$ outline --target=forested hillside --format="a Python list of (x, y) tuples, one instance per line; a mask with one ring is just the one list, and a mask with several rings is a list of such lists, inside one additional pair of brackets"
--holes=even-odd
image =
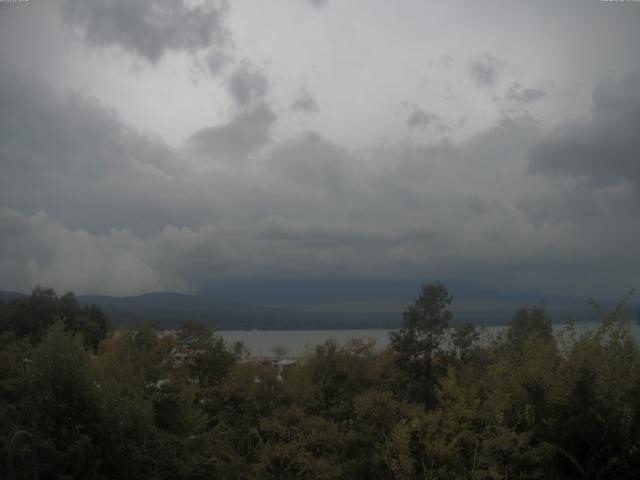
[[(34, 438), (40, 461), (41, 478), (108, 479), (516, 479), (633, 479), (640, 470), (640, 353), (630, 334), (624, 303), (602, 317), (598, 329), (578, 335), (569, 324), (561, 337), (553, 336), (550, 322), (541, 306), (517, 310), (507, 332), (483, 346), (473, 325), (450, 328), (452, 297), (442, 284), (425, 284), (416, 300), (404, 311), (402, 327), (391, 335), (391, 347), (380, 353), (362, 339), (343, 346), (328, 341), (294, 366), (280, 369), (248, 358), (241, 345), (227, 345), (209, 329), (187, 321), (174, 337), (162, 337), (151, 328), (110, 330), (108, 321), (98, 307), (79, 306), (72, 294), (59, 296), (50, 290), (38, 289), (29, 297), (13, 299), (0, 305), (0, 445), (4, 445), (16, 430), (27, 430)], [(17, 450), (16, 466), (27, 469), (31, 453)]]

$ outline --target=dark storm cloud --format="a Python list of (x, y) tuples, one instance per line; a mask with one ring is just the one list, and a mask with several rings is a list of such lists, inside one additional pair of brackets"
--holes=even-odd
[(421, 109), (415, 109), (410, 115), (407, 121), (408, 126), (411, 128), (424, 128), (428, 127), (432, 125), (439, 120), (438, 116)]
[(308, 132), (295, 138), (277, 145), (269, 153), (270, 158), (267, 165), (275, 170), (281, 178), (288, 178), (295, 189), (299, 189), (301, 195), (305, 190), (310, 193), (319, 193), (331, 196), (347, 190), (354, 192), (358, 184), (358, 179), (351, 167), (352, 158), (346, 150), (332, 143), (316, 133)]
[(224, 9), (211, 3), (194, 6), (183, 0), (111, 0), (107, 1), (85, 0), (61, 0), (65, 20), (80, 30), (86, 43), (93, 46), (103, 47), (118, 46), (153, 63), (157, 62), (167, 50), (178, 50), (193, 51), (212, 46), (223, 47), (228, 41), (228, 33), (223, 25)]
[(204, 64), (208, 70), (213, 76), (221, 72), (224, 68), (226, 66), (232, 63), (232, 57), (226, 49), (221, 48), (211, 47), (205, 54), (202, 59)]
[(166, 214), (181, 208), (179, 203), (171, 204), (175, 199), (168, 180), (180, 168), (174, 150), (157, 137), (140, 132), (124, 123), (115, 112), (100, 105), (95, 99), (69, 92), (62, 96), (56, 95), (37, 80), (18, 75), (9, 68), (0, 72), (0, 205), (32, 213), (45, 208), (68, 225), (103, 231), (113, 227), (134, 225), (138, 221), (152, 223), (157, 220), (159, 208)]
[[(94, 99), (71, 92), (59, 96), (36, 79), (19, 75), (11, 69), (1, 69), (0, 74), (0, 242), (0, 287), (28, 290), (38, 283), (82, 291), (97, 291), (124, 294), (154, 290), (186, 291), (204, 279), (208, 271), (228, 272), (242, 263), (257, 264), (249, 246), (227, 238), (215, 228), (213, 219), (221, 209), (233, 218), (239, 216), (223, 202), (241, 205), (245, 196), (250, 198), (251, 188), (242, 183), (242, 176), (230, 178), (218, 172), (213, 175), (196, 167), (186, 171), (182, 155), (158, 138), (141, 132), (123, 122), (114, 111), (102, 106)], [(251, 149), (233, 141), (263, 142), (273, 115), (265, 104), (244, 112), (226, 130), (224, 149), (237, 153)], [(246, 219), (240, 215), (237, 228), (241, 228)], [(242, 250), (249, 256), (243, 260), (238, 256)], [(248, 134), (253, 127), (257, 137)]]
[(327, 5), (328, 4), (328, 0), (307, 0), (310, 5), (317, 8), (321, 8)]
[(469, 73), (472, 80), (478, 87), (491, 87), (495, 85), (498, 80), (500, 75), (506, 64), (505, 62), (494, 56), (489, 54), (485, 54), (473, 59), (469, 63)]
[[(2, 159), (0, 181), (0, 228), (5, 233), (0, 253), (0, 280), (26, 290), (36, 282), (89, 291), (127, 293), (161, 289), (184, 290), (195, 288), (210, 276), (299, 274), (383, 274), (418, 269), (451, 261), (459, 249), (493, 258), (493, 238), (502, 230), (501, 209), (481, 191), (496, 180), (486, 167), (497, 151), (509, 156), (529, 127), (503, 126), (464, 147), (444, 146), (433, 149), (406, 147), (378, 152), (384, 161), (362, 159), (315, 133), (306, 133), (268, 147), (269, 134), (276, 117), (264, 102), (241, 110), (227, 123), (195, 133), (180, 152), (126, 125), (116, 114), (90, 98), (71, 93), (59, 98), (39, 83), (3, 70), (0, 74), (0, 114)], [(475, 198), (454, 199), (470, 187), (480, 192)], [(250, 157), (260, 147), (267, 147), (261, 158), (253, 162)], [(476, 236), (473, 250), (463, 243), (470, 236)], [(472, 156), (475, 160), (473, 170), (467, 166)], [(455, 262), (471, 261), (465, 254)]]
[(630, 187), (640, 193), (640, 70), (625, 74), (621, 78), (609, 77), (596, 87), (593, 94), (593, 105), (591, 118), (566, 124), (541, 142), (532, 150), (530, 160), (530, 172), (551, 176), (569, 177), (577, 180), (584, 185), (597, 188), (611, 186)]
[[(552, 288), (594, 270), (608, 279), (618, 279), (635, 250), (640, 228), (632, 213), (638, 198), (630, 187), (638, 176), (630, 160), (637, 152), (638, 81), (633, 75), (603, 83), (594, 94), (593, 118), (566, 127), (539, 142), (541, 126), (521, 111), (493, 122), (488, 118), (480, 131), (465, 140), (445, 140), (435, 143), (377, 138), (354, 151), (316, 132), (297, 133), (278, 120), (269, 102), (269, 84), (263, 72), (245, 64), (230, 63), (197, 31), (175, 33), (170, 26), (153, 49), (146, 42), (173, 21), (151, 9), (143, 19), (136, 12), (150, 8), (148, 2), (126, 8), (123, 4), (66, 4), (90, 44), (119, 46), (153, 62), (169, 50), (199, 50), (198, 55), (210, 55), (212, 72), (234, 65), (223, 74), (234, 103), (229, 120), (194, 132), (182, 146), (171, 147), (161, 139), (127, 123), (115, 112), (88, 95), (72, 91), (60, 96), (32, 75), (18, 75), (9, 67), (0, 69), (0, 288), (28, 289), (37, 283), (84, 291), (125, 294), (154, 290), (193, 291), (213, 278), (299, 276), (361, 276), (431, 278), (456, 275), (494, 285), (502, 272), (503, 284), (511, 288), (518, 280)], [(507, 82), (502, 76), (504, 62), (486, 55), (469, 66), (475, 85), (497, 87), (505, 102), (526, 106), (541, 99), (544, 92)], [(402, 119), (414, 128), (439, 126), (434, 114), (408, 103)], [(600, 147), (612, 168), (604, 168), (587, 155), (579, 165), (565, 159), (576, 139), (589, 154)], [(206, 7), (189, 7), (186, 3), (164, 4), (182, 22), (198, 22), (182, 10), (200, 9), (207, 24)], [(302, 95), (289, 108), (311, 114), (317, 107), (313, 97)], [(118, 24), (122, 31), (109, 31), (113, 16), (132, 9), (131, 24)], [(320, 98), (336, 103), (341, 97), (318, 83)], [(346, 143), (362, 134), (361, 125), (351, 125), (344, 137)], [(592, 186), (613, 187), (614, 193), (602, 187), (594, 196)], [(349, 122), (349, 105), (345, 104), (344, 122)], [(626, 216), (616, 213), (621, 205), (628, 209)], [(631, 153), (617, 156), (617, 148)], [(581, 181), (584, 187), (568, 191)], [(531, 144), (538, 146), (528, 158)]]
[(268, 105), (262, 102), (249, 109), (241, 111), (227, 123), (213, 127), (203, 129), (193, 134), (185, 143), (190, 153), (213, 160), (231, 158), (242, 158), (269, 142), (271, 129), (277, 118)]
[(506, 95), (508, 100), (514, 103), (526, 105), (534, 103), (543, 99), (548, 95), (543, 89), (535, 88), (522, 88), (518, 82), (514, 82), (509, 88)]
[(261, 98), (267, 93), (268, 83), (266, 78), (263, 73), (257, 70), (251, 70), (247, 65), (242, 65), (235, 70), (230, 77), (228, 83), (229, 91), (234, 99), (238, 106), (244, 107)]
[[(273, 144), (268, 140), (276, 116), (264, 102), (240, 110), (228, 123), (197, 132), (177, 151), (125, 124), (116, 114), (89, 98), (71, 93), (60, 98), (39, 83), (4, 70), (0, 72), (0, 231), (0, 284), (26, 290), (37, 283), (84, 291), (126, 294), (155, 290), (190, 291), (215, 277), (340, 275), (377, 276), (462, 274), (488, 282), (493, 279), (487, 271), (507, 270), (517, 263), (521, 268), (556, 269), (589, 256), (596, 259), (613, 241), (601, 234), (598, 221), (585, 224), (589, 235), (576, 235), (572, 222), (534, 222), (532, 215), (513, 201), (527, 194), (540, 199), (535, 182), (526, 182), (526, 151), (537, 136), (537, 126), (526, 118), (504, 120), (460, 144), (413, 145), (408, 143), (389, 145), (360, 156), (311, 131)], [(633, 248), (623, 243), (637, 231), (628, 221), (624, 228), (612, 226), (606, 235), (614, 237), (621, 253)], [(621, 101), (602, 89), (597, 104), (617, 111)]]
[(290, 108), (293, 110), (308, 114), (314, 114), (319, 113), (320, 109), (317, 103), (312, 95), (305, 89), (303, 89), (298, 96), (291, 105)]
[(146, 247), (142, 240), (125, 231), (112, 230), (104, 235), (94, 235), (82, 230), (72, 230), (41, 211), (29, 216), (10, 209), (0, 207), (0, 229), (3, 233), (0, 243), (0, 284), (5, 288), (11, 285), (26, 292), (38, 283), (87, 291), (106, 291), (122, 294), (169, 288), (184, 291), (185, 285), (168, 278), (165, 284), (153, 262), (148, 261)]
[[(637, 213), (637, 206), (640, 199), (640, 101), (640, 73), (632, 72), (617, 78), (612, 76), (604, 80), (594, 89), (592, 113), (589, 118), (568, 122), (534, 144), (529, 153), (529, 169), (531, 181), (538, 181), (538, 189), (523, 192), (514, 202), (535, 228), (566, 232), (562, 245), (573, 245), (573, 249), (563, 261), (568, 268), (584, 272), (585, 277), (576, 281), (597, 284), (604, 288), (628, 289), (638, 284), (637, 262), (634, 262), (637, 240), (640, 236), (640, 219)], [(606, 287), (605, 279), (609, 279), (611, 287)], [(559, 242), (551, 247), (559, 249)], [(621, 295), (624, 290), (618, 290), (616, 295)]]

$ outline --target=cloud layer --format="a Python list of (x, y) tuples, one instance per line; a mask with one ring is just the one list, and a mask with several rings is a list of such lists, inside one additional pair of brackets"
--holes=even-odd
[[(170, 144), (159, 134), (139, 126), (91, 91), (80, 87), (55, 88), (47, 80), (48, 69), (19, 69), (13, 61), (0, 71), (0, 288), (26, 290), (38, 283), (85, 293), (133, 294), (154, 290), (195, 291), (212, 282), (243, 278), (460, 278), (486, 287), (575, 294), (619, 292), (640, 282), (634, 258), (640, 223), (636, 211), (640, 189), (640, 75), (637, 70), (606, 77), (593, 88), (590, 108), (577, 109), (573, 119), (561, 118), (550, 103), (575, 100), (536, 76), (521, 76), (505, 52), (487, 53), (483, 48), (439, 62), (426, 74), (415, 67), (420, 81), (410, 87), (387, 74), (397, 56), (378, 50), (387, 59), (377, 78), (355, 69), (370, 47), (360, 38), (374, 38), (364, 25), (344, 48), (331, 50), (342, 66), (330, 75), (347, 79), (337, 87), (322, 73), (322, 54), (310, 59), (312, 67), (277, 69), (239, 41), (232, 57), (227, 49), (233, 42), (226, 6), (208, 2), (82, 2), (60, 0), (61, 23), (79, 33), (70, 40), (79, 64), (101, 49), (114, 47), (146, 62), (144, 76), (192, 75), (192, 88), (211, 92), (212, 113), (181, 142)], [(215, 76), (181, 69), (186, 63), (175, 63), (174, 53), (209, 57)], [(301, 29), (323, 28), (343, 6), (325, 2), (309, 2), (325, 8)], [(125, 64), (122, 75), (143, 75)], [(359, 117), (335, 115), (357, 109)], [(158, 112), (165, 107), (162, 98), (156, 99)], [(387, 116), (375, 109), (389, 104)], [(237, 30), (245, 17), (232, 19)]]
[(555, 133), (536, 146), (532, 152), (531, 165), (532, 172), (553, 176), (560, 175), (577, 179), (584, 185), (597, 189), (607, 187), (631, 188), (637, 192), (640, 186), (640, 136), (637, 131), (640, 124), (640, 70), (627, 73), (620, 78), (609, 77), (597, 86), (593, 94), (593, 112), (591, 118), (567, 123)]
[(126, 0), (110, 0), (106, 2), (75, 0), (61, 0), (65, 20), (78, 29), (87, 44), (98, 47), (108, 47), (117, 46), (155, 64), (167, 50), (195, 51), (211, 46), (224, 47), (228, 40), (228, 34), (223, 24), (224, 10), (219, 6), (208, 2), (202, 5), (190, 6), (190, 2), (182, 0), (140, 0), (133, 2)]
[[(639, 232), (637, 222), (609, 230), (609, 237), (597, 236), (601, 216), (577, 224), (594, 236), (588, 240), (576, 235), (576, 212), (565, 218), (549, 216), (547, 212), (562, 210), (556, 205), (546, 205), (541, 216), (534, 208), (551, 201), (567, 208), (566, 185), (539, 187), (537, 174), (570, 174), (596, 181), (601, 167), (596, 158), (583, 158), (582, 170), (559, 153), (575, 147), (575, 139), (592, 138), (595, 127), (616, 130), (638, 112), (620, 96), (634, 91), (635, 74), (617, 82), (607, 81), (595, 90), (593, 122), (568, 128), (569, 136), (542, 136), (538, 127), (526, 118), (503, 121), (459, 146), (445, 143), (423, 146), (399, 143), (365, 155), (354, 154), (311, 132), (281, 142), (271, 143), (267, 133), (277, 118), (263, 102), (240, 112), (226, 124), (198, 131), (177, 151), (123, 123), (115, 113), (82, 96), (70, 93), (60, 99), (37, 82), (30, 83), (5, 72), (1, 76), (2, 118), (2, 212), (0, 222), (4, 237), (0, 252), (3, 281), (24, 289), (37, 282), (81, 290), (124, 294), (158, 289), (190, 291), (214, 278), (248, 276), (400, 276), (465, 274), (475, 279), (487, 275), (499, 284), (504, 273), (517, 265), (527, 275), (581, 268), (580, 261), (592, 262), (598, 257), (616, 264), (615, 258), (607, 257), (613, 234), (629, 253), (623, 236)], [(629, 136), (630, 143), (618, 145), (610, 179), (634, 182), (632, 162), (637, 142)], [(620, 148), (631, 149), (620, 156)]]

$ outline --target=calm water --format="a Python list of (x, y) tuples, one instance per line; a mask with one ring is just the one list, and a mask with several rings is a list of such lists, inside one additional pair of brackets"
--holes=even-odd
[[(376, 349), (384, 349), (389, 343), (389, 329), (361, 329), (357, 330), (254, 330), (222, 331), (217, 332), (228, 342), (243, 341), (252, 356), (274, 356), (274, 348), (284, 347), (287, 357), (298, 357), (303, 356), (318, 345), (332, 339), (343, 345), (351, 338), (364, 338), (374, 339)], [(506, 327), (486, 327), (482, 329), (481, 338), (485, 341), (489, 338), (502, 332)], [(575, 328), (577, 332), (595, 328), (598, 324), (591, 323), (587, 324), (576, 324)], [(640, 325), (633, 324), (632, 328), (635, 339), (640, 343)], [(560, 333), (565, 325), (554, 325), (555, 330)]]

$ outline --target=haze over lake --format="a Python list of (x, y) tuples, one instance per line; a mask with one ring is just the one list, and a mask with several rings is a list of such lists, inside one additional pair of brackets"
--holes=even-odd
[[(350, 339), (366, 338), (374, 340), (376, 349), (381, 350), (387, 347), (389, 343), (389, 329), (358, 329), (356, 330), (231, 330), (217, 332), (229, 343), (242, 341), (249, 350), (250, 355), (256, 357), (269, 357), (274, 356), (274, 348), (283, 346), (286, 350), (286, 356), (293, 357), (300, 357), (312, 352), (315, 347), (331, 339), (344, 346)], [(481, 327), (481, 343), (486, 343), (490, 338), (503, 332), (508, 327), (500, 326)], [(581, 323), (574, 325), (577, 333), (597, 328), (599, 323)], [(640, 325), (632, 324), (632, 331), (636, 342), (640, 342)], [(566, 329), (566, 324), (554, 324), (555, 334), (559, 334)]]

